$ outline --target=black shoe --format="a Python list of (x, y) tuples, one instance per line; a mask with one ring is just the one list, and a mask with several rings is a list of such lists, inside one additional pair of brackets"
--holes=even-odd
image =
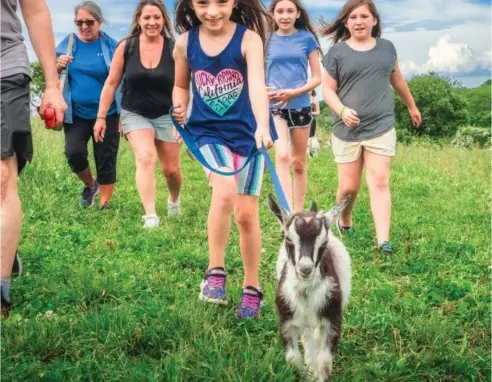
[(355, 231), (353, 227), (354, 226), (342, 226), (340, 223), (340, 219), (338, 219), (336, 223), (336, 226), (341, 237), (343, 237), (348, 234), (353, 234)]
[(21, 276), (22, 272), (22, 263), (21, 259), (18, 255), (18, 252), (16, 251), (12, 268), (12, 274), (11, 272), (12, 277), (17, 277)]
[(390, 256), (394, 254), (394, 251), (392, 245), (389, 241), (384, 241), (378, 248), (379, 252), (380, 252), (385, 255)]

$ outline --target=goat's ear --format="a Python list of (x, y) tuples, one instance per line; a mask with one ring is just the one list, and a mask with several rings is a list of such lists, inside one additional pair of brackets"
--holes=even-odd
[(318, 212), (318, 210), (316, 202), (313, 199), (311, 203), (311, 207), (310, 211), (313, 212)]
[(325, 215), (326, 222), (328, 227), (330, 227), (337, 221), (340, 216), (340, 215), (343, 210), (351, 200), (352, 199), (352, 195), (348, 195), (339, 203), (335, 205), (332, 209), (328, 211)]
[(280, 221), (281, 224), (283, 225), (285, 218), (286, 214), (284, 210), (279, 206), (274, 197), (273, 194), (269, 193), (268, 198), (268, 204), (270, 209), (274, 214)]

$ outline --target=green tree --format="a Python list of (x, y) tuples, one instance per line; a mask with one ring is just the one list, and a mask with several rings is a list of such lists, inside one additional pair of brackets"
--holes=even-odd
[(31, 93), (31, 102), (34, 107), (38, 105), (42, 97), (45, 87), (45, 81), (42, 69), (38, 61), (31, 63), (31, 73), (32, 79), (30, 87)]
[(462, 95), (468, 101), (469, 124), (490, 129), (492, 121), (491, 106), (492, 99), (491, 94), (492, 89), (491, 84), (491, 80), (488, 80), (478, 87), (472, 88), (461, 88), (457, 89), (458, 94)]
[(455, 84), (447, 78), (440, 76), (435, 73), (430, 73), (423, 75), (415, 76), (408, 83), (409, 87), (422, 116), (423, 122), (418, 130), (414, 127), (409, 117), (407, 107), (403, 104), (398, 96), (395, 96), (395, 114), (396, 122), (400, 129), (402, 128), (419, 135), (428, 135), (432, 137), (448, 137), (455, 134), (459, 126), (468, 122), (468, 118), (467, 103), (463, 97), (454, 90)]

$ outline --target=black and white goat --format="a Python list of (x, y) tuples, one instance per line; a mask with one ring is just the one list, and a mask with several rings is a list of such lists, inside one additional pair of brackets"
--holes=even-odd
[[(284, 230), (284, 239), (280, 248), (277, 263), (277, 277), (278, 281), (276, 302), (285, 355), (288, 363), (297, 369), (300, 374), (311, 377), (320, 382), (329, 381), (332, 372), (333, 352), (341, 336), (342, 310), (347, 304), (351, 289), (351, 272), (350, 257), (343, 243), (331, 233), (331, 227), (338, 219), (342, 210), (350, 200), (350, 195), (326, 213), (319, 212), (314, 201), (310, 212), (287, 214), (276, 202), (272, 195), (269, 195), (269, 207), (281, 222)], [(305, 355), (304, 363), (299, 348), (299, 336), (301, 336)]]

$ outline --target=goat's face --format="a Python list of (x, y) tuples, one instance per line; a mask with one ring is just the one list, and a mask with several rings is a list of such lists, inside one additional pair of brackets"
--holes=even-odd
[(275, 215), (279, 219), (284, 230), (284, 243), (287, 254), (299, 280), (307, 281), (312, 278), (324, 255), (327, 244), (328, 244), (330, 227), (336, 222), (344, 208), (351, 199), (350, 195), (336, 205), (328, 212), (318, 212), (316, 204), (313, 200), (310, 211), (292, 214), (288, 214), (278, 205), (271, 193), (269, 196), (269, 207)]

